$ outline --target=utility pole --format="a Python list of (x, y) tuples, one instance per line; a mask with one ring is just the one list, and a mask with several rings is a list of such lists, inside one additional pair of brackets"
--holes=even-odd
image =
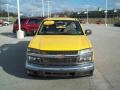
[(44, 0), (42, 0), (42, 15), (44, 18)]
[(21, 29), (20, 16), (20, 9), (19, 4), (19, 0), (17, 0), (17, 5), (18, 11), (17, 9), (18, 13), (18, 25), (19, 27), (17, 33), (17, 38), (19, 39), (23, 39), (24, 37), (24, 33)]
[(88, 6), (87, 9), (87, 25), (89, 23), (88, 20), (89, 16), (88, 15)]
[(50, 14), (50, 1), (49, 0), (47, 1), (48, 3), (48, 17), (49, 19), (51, 15)]
[(9, 4), (6, 4), (7, 8), (8, 20), (7, 20), (9, 23)]
[(34, 16), (33, 13), (33, 7), (32, 10), (32, 18)]
[(88, 7), (87, 7), (86, 11), (83, 13), (86, 14), (86, 24), (89, 24), (88, 20), (89, 18)]
[(107, 24), (107, 20), (108, 16), (107, 18), (108, 12), (108, 1), (106, 0), (106, 6), (105, 17), (105, 26), (107, 27), (108, 26)]

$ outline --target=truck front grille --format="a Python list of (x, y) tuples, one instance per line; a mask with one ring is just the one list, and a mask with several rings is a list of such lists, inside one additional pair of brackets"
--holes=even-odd
[(76, 59), (78, 58), (66, 58), (62, 59), (50, 58), (42, 58), (42, 63), (40, 64), (45, 65), (71, 65), (76, 64), (78, 60)]
[(50, 57), (45, 57), (37, 58), (37, 60), (31, 62), (35, 64), (46, 65), (60, 66), (64, 65), (62, 66), (69, 65), (75, 65), (79, 63), (79, 58), (77, 56), (75, 57), (71, 57), (71, 55), (76, 55), (77, 55), (78, 51), (41, 51), (41, 54), (46, 55), (57, 55), (55, 56), (60, 55), (64, 55), (62, 56), (66, 55), (70, 55), (70, 57), (64, 58), (66, 57), (61, 58), (57, 57), (59, 58), (55, 57), (51, 58), (53, 57), (48, 58)]
[(43, 54), (56, 55), (60, 54), (61, 55), (68, 55), (77, 54), (79, 52), (77, 51), (41, 51), (42, 55)]

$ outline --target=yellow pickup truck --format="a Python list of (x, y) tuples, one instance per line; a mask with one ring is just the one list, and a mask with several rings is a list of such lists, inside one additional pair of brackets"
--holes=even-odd
[(25, 66), (27, 70), (27, 74), (30, 75), (41, 74), (45, 75), (46, 74), (50, 75), (53, 74), (61, 74), (74, 76), (93, 75), (94, 68), (93, 55), (93, 51), (92, 46), (88, 38), (87, 39), (87, 35), (89, 35), (92, 33), (91, 30), (87, 29), (88, 30), (83, 31), (79, 21), (77, 19), (69, 18), (47, 18), (45, 19), (44, 19), (40, 26), (41, 26), (34, 37), (33, 38), (30, 42), (27, 49), (27, 57)]

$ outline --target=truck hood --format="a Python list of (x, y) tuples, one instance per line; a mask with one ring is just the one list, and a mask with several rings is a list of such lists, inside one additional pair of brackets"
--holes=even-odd
[(91, 44), (88, 38), (84, 35), (36, 35), (31, 41), (28, 46), (30, 48), (41, 50), (45, 50), (56, 51), (63, 51), (67, 50), (65, 51), (75, 50), (79, 50), (89, 48), (91, 48)]

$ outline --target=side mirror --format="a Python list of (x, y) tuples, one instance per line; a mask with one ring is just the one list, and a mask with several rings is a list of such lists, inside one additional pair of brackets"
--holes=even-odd
[(91, 35), (92, 33), (93, 32), (89, 29), (85, 30), (85, 32), (86, 35)]

